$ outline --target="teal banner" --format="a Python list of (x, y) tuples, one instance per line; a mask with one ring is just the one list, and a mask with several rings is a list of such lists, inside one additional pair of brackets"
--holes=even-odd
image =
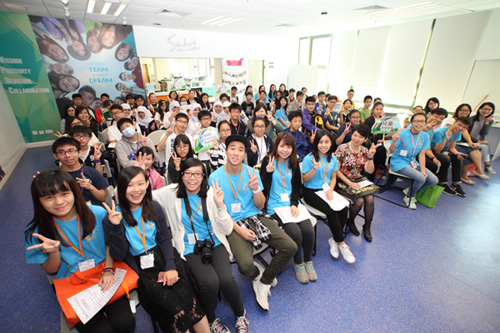
[(27, 15), (0, 12), (0, 61), (0, 79), (13, 110), (26, 143), (50, 140), (56, 139), (52, 134), (60, 128), (60, 118), (49, 79), (29, 20)]

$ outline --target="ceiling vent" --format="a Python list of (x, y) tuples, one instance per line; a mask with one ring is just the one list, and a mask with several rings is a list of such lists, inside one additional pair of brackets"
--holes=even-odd
[(362, 11), (369, 11), (380, 10), (384, 10), (389, 9), (386, 7), (377, 5), (373, 5), (373, 6), (364, 7), (355, 9), (355, 10)]

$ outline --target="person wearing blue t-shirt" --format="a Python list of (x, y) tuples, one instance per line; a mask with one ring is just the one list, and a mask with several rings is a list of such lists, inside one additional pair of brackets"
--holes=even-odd
[(420, 130), (425, 127), (426, 117), (424, 114), (414, 114), (410, 120), (412, 126), (410, 129), (394, 134), (389, 150), (392, 155), (390, 162), (392, 170), (396, 172), (404, 175), (413, 179), (413, 184), (404, 199), (407, 206), (411, 209), (416, 209), (416, 200), (415, 198), (417, 191), (436, 185), (438, 181), (437, 177), (425, 167), (426, 157), (426, 150), (430, 149), (429, 138), (428, 134)]
[[(297, 251), (297, 247), (294, 241), (272, 220), (264, 216), (261, 211), (264, 207), (266, 199), (262, 191), (263, 186), (258, 173), (242, 163), (244, 158), (248, 143), (244, 136), (232, 135), (226, 139), (226, 150), (227, 162), (224, 167), (219, 168), (211, 174), (209, 183), (217, 183), (224, 193), (224, 202), (233, 220), (233, 232), (227, 237), (234, 257), (242, 274), (253, 279), (253, 287), (258, 304), (265, 310), (269, 310), (268, 298), (271, 286), (277, 283), (276, 277), (287, 264)], [(278, 251), (269, 265), (265, 270), (259, 265), (253, 261), (253, 249), (261, 249), (262, 243), (266, 243)]]
[[(56, 279), (67, 278), (78, 270), (82, 272), (100, 265), (103, 269), (99, 284), (104, 292), (108, 290), (115, 281), (113, 266), (113, 261), (106, 246), (102, 222), (106, 215), (106, 211), (101, 207), (87, 205), (81, 193), (79, 186), (69, 173), (59, 170), (50, 170), (38, 174), (32, 182), (31, 191), (34, 208), (34, 218), (28, 225), (25, 232), (26, 256), (27, 263), (40, 264), (43, 270), (49, 274), (56, 274)], [(104, 307), (85, 324), (80, 322), (74, 326), (81, 332), (111, 331), (134, 332), (135, 328), (135, 320), (132, 314), (127, 297), (123, 296), (114, 302)]]
[[(436, 156), (444, 154), (448, 155), (450, 161), (447, 165), (451, 164), (452, 183), (450, 187), (458, 196), (465, 197), (466, 194), (461, 187), (462, 166), (462, 162), (466, 156), (462, 154), (460, 154), (456, 148), (456, 143), (460, 141), (462, 131), (468, 128), (470, 123), (468, 117), (458, 117), (453, 125), (439, 128), (434, 130), (433, 133), (431, 145), (432, 150)], [(447, 184), (447, 181), (441, 181), (441, 184)]]
[(283, 127), (289, 128), (290, 126), (287, 115), (288, 105), (287, 98), (283, 96), (282, 96), (279, 101), (279, 108), (276, 112), (275, 114), (275, 118), (283, 125)]
[(230, 247), (226, 237), (233, 231), (233, 223), (224, 203), (224, 194), (216, 182), (209, 188), (202, 161), (194, 158), (189, 158), (181, 164), (179, 183), (168, 186), (153, 192), (153, 197), (162, 207), (167, 217), (172, 234), (174, 247), (179, 251), (181, 258), (185, 260), (196, 280), (199, 290), (199, 298), (202, 306), (206, 313), (212, 332), (229, 331), (215, 315), (219, 293), (221, 292), (230, 305), (236, 317), (236, 332), (248, 332), (249, 323), (246, 318), (240, 290), (233, 277), (230, 265)]
[(318, 102), (315, 103), (314, 113), (319, 115), (324, 116), (324, 114), (326, 110), (326, 105), (325, 101), (326, 99), (326, 95), (324, 91), (320, 91), (318, 94)]
[(301, 111), (294, 111), (289, 114), (290, 127), (285, 131), (289, 131), (295, 139), (295, 145), (299, 163), (302, 162), (303, 158), (311, 151), (311, 145), (314, 140), (314, 138), (316, 131), (313, 131), (311, 136), (307, 135), (307, 134), (300, 131), (302, 124), (303, 115)]
[(111, 256), (126, 263), (139, 275), (138, 288), (139, 298), (143, 307), (164, 332), (179, 331), (183, 332), (188, 331), (192, 326), (195, 331), (206, 331), (210, 330), (205, 313), (196, 297), (195, 292), (185, 267), (185, 263), (173, 247), (164, 212), (159, 204), (153, 201), (149, 179), (146, 173), (142, 168), (133, 166), (123, 169), (117, 178), (117, 190), (120, 207), (115, 208), (114, 201), (111, 208), (106, 205), (108, 215), (103, 224), (106, 240), (109, 245)]
[(314, 229), (310, 219), (307, 219), (297, 223), (287, 223), (280, 218), (274, 209), (284, 207), (289, 207), (292, 216), (297, 217), (299, 213), (298, 206), (302, 183), (302, 179), (297, 157), (293, 135), (287, 132), (282, 132), (277, 137), (275, 147), (270, 155), (263, 160), (260, 172), (264, 185), (264, 190), (267, 200), (267, 212), (285, 231), (297, 244), (298, 249), (294, 257), (294, 267), (297, 280), (301, 283), (306, 283), (317, 280), (317, 275), (314, 269), (312, 261), (312, 255), (314, 244)]
[(355, 262), (355, 258), (344, 240), (343, 229), (347, 222), (348, 208), (346, 207), (339, 211), (334, 211), (329, 204), (315, 193), (319, 191), (324, 191), (326, 195), (327, 200), (333, 200), (333, 190), (336, 184), (338, 167), (336, 158), (334, 154), (333, 136), (329, 131), (321, 130), (316, 135), (312, 147), (312, 152), (303, 159), (302, 173), (304, 184), (304, 199), (308, 205), (319, 210), (327, 216), (328, 225), (332, 233), (333, 237), (328, 240), (330, 247), (330, 253), (336, 260), (339, 256), (339, 249), (345, 261), (351, 264)]

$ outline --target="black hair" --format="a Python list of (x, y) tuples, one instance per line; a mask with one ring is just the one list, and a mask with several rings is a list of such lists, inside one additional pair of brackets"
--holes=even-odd
[(248, 96), (249, 95), (253, 97), (253, 94), (250, 92), (245, 93), (245, 96)]
[(140, 154), (138, 153), (142, 153), (142, 154), (147, 156), (152, 155), (154, 161), (154, 151), (148, 146), (143, 146), (139, 148), (137, 152), (137, 156)]
[(144, 96), (143, 96), (139, 94), (137, 95), (135, 95), (134, 100), (142, 99), (144, 102), (145, 100)]
[(112, 105), (113, 104), (111, 100), (108, 99), (103, 102), (103, 107), (107, 108), (107, 107)]
[(347, 116), (347, 122), (350, 122), (350, 120), (353, 114), (356, 113), (361, 114), (359, 110), (354, 109), (352, 110), (351, 110)]
[(83, 111), (87, 111), (85, 112), (89, 113), (89, 117), (91, 117), (89, 112), (88, 112), (87, 108), (81, 105), (79, 106), (75, 109), (75, 116), (78, 117)]
[(34, 211), (34, 217), (27, 226), (25, 233), (25, 239), (28, 241), (36, 229), (38, 234), (53, 240), (59, 240), (63, 246), (69, 246), (57, 231), (54, 222), (54, 216), (45, 209), (40, 201), (40, 198), (57, 194), (62, 192), (71, 191), (74, 197), (74, 207), (80, 221), (83, 231), (83, 238), (91, 234), (95, 227), (96, 221), (94, 214), (86, 203), (79, 186), (74, 178), (68, 173), (58, 169), (44, 171), (37, 175), (33, 180), (31, 186), (31, 193)]
[(371, 135), (371, 130), (368, 126), (363, 124), (361, 124), (353, 126), (352, 131), (352, 133), (356, 132), (360, 135), (366, 139), (370, 137)]
[(310, 102), (316, 103), (316, 99), (312, 96), (310, 96), (306, 98), (306, 105), (309, 101)]
[(137, 65), (133, 67), (132, 66), (132, 60), (135, 58), (131, 58), (124, 63), (124, 68), (129, 71), (134, 69), (134, 68), (139, 65)]
[(293, 111), (289, 113), (288, 117), (289, 121), (293, 121), (291, 120), (297, 117), (301, 117), (299, 118), (303, 119), (303, 113), (299, 111)]
[(255, 132), (255, 123), (260, 120), (262, 120), (265, 124), (266, 129), (268, 124), (268, 119), (265, 117), (253, 117), (251, 120), (252, 125), (252, 129), (253, 127)]
[(350, 92), (354, 92), (354, 90), (352, 88), (348, 90), (348, 94)]
[[(117, 189), (120, 208), (124, 221), (130, 226), (136, 226), (138, 222), (135, 219), (131, 211), (131, 206), (126, 196), (128, 186), (131, 180), (141, 173), (144, 177), (144, 181), (148, 181), (148, 176), (144, 170), (139, 167), (133, 166), (122, 169), (117, 179)], [(142, 211), (142, 216), (145, 221), (156, 221), (158, 216), (154, 208), (151, 188), (151, 184), (148, 184), (145, 195), (141, 203)]]
[(289, 89), (290, 94), (291, 92), (295, 92), (297, 91), (293, 88)]
[[(252, 88), (253, 89), (252, 85), (247, 85), (245, 89), (245, 93), (249, 91), (249, 88)], [(232, 87), (231, 89), (233, 89)]]
[(210, 111), (206, 110), (201, 110), (198, 114), (198, 118), (201, 122), (201, 120), (204, 116), (208, 116), (211, 120), (212, 118), (212, 116)]
[(123, 107), (119, 104), (113, 104), (112, 106), (111, 104), (110, 111), (114, 109), (118, 109), (122, 111), (123, 113)]
[(125, 98), (126, 100), (130, 99), (134, 99), (134, 95), (132, 94), (127, 94)]
[(486, 103), (482, 103), (473, 119), (473, 121), (479, 121), (480, 114), (479, 110), (486, 106), (490, 106), (492, 108), (492, 112), (488, 115), (487, 114), (486, 118), (489, 117), (494, 114), (495, 110), (495, 106), (494, 103), (490, 102), (484, 102)]
[(57, 150), (60, 147), (67, 145), (74, 146), (79, 152), (80, 150), (80, 143), (72, 137), (62, 136), (53, 142), (52, 146), (52, 150), (55, 155)]
[(69, 134), (71, 137), (76, 134), (78, 133), (82, 134), (86, 134), (90, 137), (92, 137), (92, 132), (90, 128), (86, 126), (81, 125), (77, 125), (77, 126), (72, 127), (69, 132)]
[(148, 97), (151, 97), (151, 95), (155, 95), (155, 93), (154, 92), (150, 92), (148, 95)]
[(232, 86), (231, 89), (232, 90), (237, 90), (237, 87), (236, 86)]
[(229, 96), (227, 94), (223, 93), (219, 96), (219, 101), (223, 98), (227, 98), (225, 99), (229, 100)]
[(129, 118), (126, 118), (124, 117), (120, 119), (117, 123), (117, 127), (120, 131), (121, 126), (126, 123), (128, 123), (132, 125), (133, 125), (133, 121)]
[(296, 148), (296, 143), (293, 134), (287, 131), (282, 131), (276, 136), (274, 147), (272, 151), (269, 155), (275, 157), (277, 160), (278, 156), (278, 152), (277, 152), (279, 144), (283, 141), (285, 145), (291, 146), (292, 151), (288, 159), (289, 163), (290, 169), (294, 171), (298, 168), (298, 162)]
[[(169, 94), (169, 99), (172, 100), (176, 100), (176, 102), (179, 98), (179, 94), (175, 91), (170, 91)], [(172, 98), (172, 94), (174, 93), (176, 94), (176, 98)]]
[(325, 95), (327, 94), (323, 91), (319, 91), (321, 92), (318, 92), (318, 97), (321, 95)]
[(296, 95), (297, 99), (298, 97), (303, 95), (303, 92), (301, 91), (297, 91)]
[(328, 96), (327, 100), (329, 101), (334, 100), (338, 101), (338, 97), (334, 95), (329, 95), (331, 96)]
[[(209, 97), (207, 93), (202, 93), (200, 99), (199, 98), (199, 103), (202, 108), (207, 108), (207, 110), (210, 105), (210, 102), (208, 101)], [(207, 106), (203, 101), (203, 97), (206, 96), (207, 96)]]
[(188, 136), (184, 134), (179, 134), (181, 135), (177, 135), (174, 140), (174, 150), (175, 152), (175, 147), (181, 143), (188, 145), (189, 147), (188, 154), (187, 152), (186, 158), (189, 158), (194, 156), (194, 152), (191, 143), (191, 141)]
[(381, 98), (377, 97), (373, 100), (374, 102), (381, 101), (382, 101)]
[(83, 98), (81, 94), (77, 93), (73, 94), (72, 95), (72, 99), (74, 100), (76, 98)]
[(236, 103), (232, 103), (231, 105), (230, 103), (229, 110), (230, 111), (236, 109), (241, 112), (242, 109), (240, 104)]
[(102, 98), (103, 97), (107, 97), (109, 99), (110, 98), (109, 94), (105, 93), (103, 93), (99, 96)]
[(413, 114), (410, 119), (410, 123), (411, 122), (413, 121), (415, 117), (419, 116), (423, 116), (426, 120), (427, 119), (426, 115), (423, 113), (415, 113), (417, 114)]
[[(207, 198), (207, 193), (209, 189), (207, 177), (204, 164), (199, 160), (195, 158), (191, 157), (181, 163), (180, 168), (180, 175), (182, 176), (187, 169), (194, 167), (200, 166), (202, 170), (203, 174), (203, 178), (198, 196), (201, 198)], [(177, 198), (187, 198), (187, 192), (183, 181), (181, 179), (177, 186)]]
[(288, 100), (285, 96), (281, 96), (279, 99), (278, 104), (276, 104), (276, 107), (280, 109), (282, 109), (281, 102), (282, 99), (285, 99), (286, 104), (285, 105), (283, 111), (284, 109), (286, 115), (286, 111), (288, 107)]
[(97, 94), (95, 90), (95, 89), (88, 85), (86, 85), (84, 86), (79, 89), (79, 93), (83, 92), (82, 91), (86, 92), (91, 93), (94, 97), (95, 98)]
[(66, 119), (65, 129), (65, 133), (69, 133), (70, 129), (71, 129), (71, 125), (76, 118), (79, 121), (81, 121), (77, 118), (72, 116), (68, 116), (64, 118)]
[(471, 124), (471, 118), (467, 117), (458, 117), (456, 120), (456, 122), (460, 122), (468, 126), (472, 125)]
[(229, 122), (227, 120), (224, 120), (220, 121), (217, 125), (217, 130), (220, 131), (221, 125), (226, 124), (229, 126), (230, 126)]
[(181, 118), (185, 118), (189, 123), (189, 119), (188, 115), (182, 112), (179, 112), (175, 117), (175, 119), (176, 121)]
[(67, 111), (69, 108), (73, 108), (75, 111), (75, 116), (76, 114), (76, 108), (71, 104), (70, 104), (65, 108), (64, 113), (64, 118), (68, 117), (69, 116), (67, 112)]
[(330, 131), (321, 130), (317, 132), (312, 145), (312, 154), (317, 162), (320, 159), (319, 154), (318, 146), (319, 142), (323, 136), (328, 136), (331, 142), (331, 146), (329, 150), (326, 154), (327, 161), (328, 163), (331, 161), (334, 150), (334, 144), (335, 142), (333, 136)]
[[(443, 115), (445, 118), (449, 115), (448, 114), (447, 110), (446, 110), (442, 108), (437, 108), (433, 110), (429, 113), (434, 114)], [(457, 112), (457, 116), (458, 118), (458, 114)]]
[(437, 107), (441, 106), (440, 105), (440, 103), (437, 97), (432, 97), (428, 99), (425, 106), (424, 111), (427, 115), (430, 111), (429, 106), (429, 104), (431, 101), (435, 103), (437, 103)]
[(363, 102), (365, 102), (370, 99), (373, 101), (373, 99), (371, 95), (368, 95), (364, 97)]

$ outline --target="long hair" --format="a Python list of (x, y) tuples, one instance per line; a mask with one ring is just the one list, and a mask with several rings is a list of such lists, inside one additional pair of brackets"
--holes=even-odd
[[(134, 167), (128, 167), (122, 170), (117, 179), (117, 188), (120, 207), (125, 222), (130, 226), (136, 226), (138, 223), (133, 216), (130, 203), (126, 197), (126, 191), (131, 180), (138, 175), (142, 174), (145, 181), (148, 181), (148, 177), (146, 173), (142, 168), (133, 166)], [(142, 201), (142, 217), (148, 221), (155, 221), (158, 217), (153, 205), (152, 193), (151, 188), (151, 184), (149, 184), (146, 190), (146, 193)]]
[(329, 150), (326, 154), (327, 161), (328, 163), (331, 161), (332, 155), (334, 151), (334, 141), (333, 136), (330, 131), (321, 130), (316, 133), (316, 134), (312, 147), (312, 153), (316, 161), (320, 159), (318, 146), (320, 141), (324, 136), (328, 136), (331, 142), (331, 146)]
[(74, 197), (74, 207), (77, 214), (79, 216), (83, 231), (83, 238), (91, 234), (95, 227), (96, 221), (95, 216), (86, 203), (83, 197), (79, 186), (76, 181), (69, 173), (59, 170), (50, 170), (42, 172), (36, 176), (31, 185), (31, 193), (34, 211), (34, 217), (27, 226), (25, 233), (26, 241), (30, 238), (35, 230), (40, 234), (51, 239), (60, 241), (63, 246), (69, 246), (57, 231), (54, 220), (54, 216), (45, 209), (41, 203), (40, 198), (46, 197), (67, 191), (71, 191)]
[(428, 99), (424, 108), (424, 112), (427, 114), (431, 111), (429, 107), (429, 104), (431, 101), (437, 104), (437, 107), (441, 106), (440, 105), (440, 103), (437, 97), (432, 97)]
[(278, 147), (280, 144), (282, 140), (285, 145), (292, 147), (292, 151), (288, 159), (290, 169), (294, 171), (297, 169), (298, 163), (295, 140), (293, 136), (290, 132), (284, 131), (280, 133), (279, 133), (277, 137), (276, 138), (273, 150), (268, 156), (272, 156), (276, 158), (277, 161), (278, 159)]
[[(202, 170), (203, 174), (203, 179), (201, 185), (200, 190), (198, 194), (200, 198), (206, 198), (209, 187), (208, 184), (207, 175), (205, 171), (205, 165), (199, 160), (195, 158), (191, 157), (182, 162), (180, 166), (180, 172), (181, 178), (185, 171), (190, 168), (200, 166)], [(177, 198), (183, 198), (187, 197), (187, 193), (186, 188), (182, 179), (178, 182), (177, 191)]]
[(180, 145), (180, 143), (182, 143), (189, 146), (188, 151), (186, 158), (187, 159), (194, 156), (194, 152), (192, 147), (190, 139), (184, 134), (180, 134), (179, 136), (178, 134), (174, 140), (174, 151), (176, 146)]
[(468, 115), (469, 117), (472, 111), (472, 109), (470, 105), (471, 104), (465, 103), (461, 103), (456, 109), (454, 115), (453, 113), (453, 118), (456, 119), (459, 117), (459, 112), (463, 107), (467, 107), (469, 109), (469, 113)]
[[(163, 120), (165, 113), (161, 108), (161, 106), (166, 105), (167, 105), (167, 104), (165, 100), (159, 100), (158, 102), (158, 106), (157, 111), (160, 115), (160, 121), (164, 121)], [(165, 112), (168, 108), (168, 105), (167, 108), (166, 107)]]
[(492, 112), (488, 115), (485, 117), (487, 118), (494, 114), (495, 110), (495, 106), (494, 103), (490, 102), (486, 102), (482, 104), (481, 105), (476, 113), (476, 114), (473, 119), (473, 121), (479, 121), (480, 114), (479, 110), (486, 106), (490, 106), (492, 108)]

